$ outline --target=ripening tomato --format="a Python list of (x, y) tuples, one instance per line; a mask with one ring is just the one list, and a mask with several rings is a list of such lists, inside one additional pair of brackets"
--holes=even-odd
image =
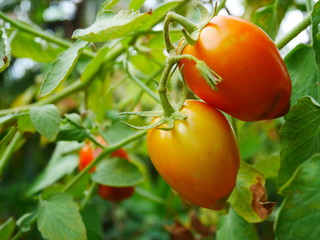
[[(190, 202), (198, 206), (216, 210), (221, 209), (235, 186), (240, 160), (238, 148), (234, 133), (229, 123), (222, 113), (203, 102), (194, 100), (187, 100), (180, 111), (188, 116), (186, 120), (176, 120), (174, 127), (170, 130), (165, 130), (158, 128), (153, 128), (147, 131), (147, 146), (149, 154), (153, 164), (159, 173), (171, 187), (185, 199)], [(158, 121), (157, 117), (153, 122)], [(160, 127), (165, 127), (165, 125), (160, 125)]]
[(182, 50), (182, 54), (190, 54), (201, 60), (205, 61), (210, 68), (223, 78), (223, 81), (217, 85), (218, 90), (213, 90), (210, 86), (197, 70), (193, 61), (184, 59), (180, 63), (180, 67), (184, 65), (182, 72), (184, 79), (191, 90), (199, 97), (210, 105), (223, 111), (243, 121), (254, 121), (277, 118), (286, 114), (290, 107), (290, 99), (292, 84), (287, 70), (283, 60), (276, 46), (266, 33), (255, 25), (241, 18), (230, 16), (216, 16), (204, 27), (200, 33), (199, 38), (194, 45), (187, 44)]
[(119, 202), (132, 196), (134, 192), (134, 187), (112, 187), (103, 185), (99, 185), (99, 191), (98, 191), (101, 198), (111, 201), (115, 202)]
[[(111, 201), (115, 202), (119, 202), (130, 197), (134, 192), (134, 187), (131, 186), (127, 187), (115, 187), (103, 185), (99, 184), (99, 190), (98, 192), (101, 198)], [(93, 144), (89, 142), (88, 141), (81, 149), (79, 155), (79, 170), (81, 171), (92, 161), (101, 153), (102, 149), (98, 148), (94, 149)], [(127, 152), (123, 149), (119, 149), (110, 154), (112, 155), (111, 156), (125, 159), (129, 161), (129, 158)], [(103, 145), (107, 145), (103, 138), (99, 136), (97, 139), (98, 142)], [(96, 167), (92, 167), (94, 168), (90, 169), (90, 173), (94, 172)]]

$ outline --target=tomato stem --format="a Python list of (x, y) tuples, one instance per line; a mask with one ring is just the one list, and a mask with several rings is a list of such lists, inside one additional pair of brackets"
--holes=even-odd
[(184, 17), (173, 12), (169, 12), (166, 16), (165, 20), (164, 21), (164, 28), (163, 30), (166, 47), (167, 52), (171, 55), (175, 54), (175, 48), (172, 43), (171, 41), (170, 34), (170, 23), (176, 21), (174, 22), (178, 22), (186, 31), (190, 33), (190, 34), (198, 29), (198, 27), (190, 21)]
[(170, 117), (175, 111), (175, 110), (170, 103), (168, 99), (167, 92), (167, 81), (172, 68), (177, 62), (176, 58), (172, 57), (168, 57), (170, 58), (167, 58), (166, 66), (165, 67), (161, 77), (158, 89), (158, 91), (160, 98), (161, 103), (164, 110), (164, 116), (166, 117)]

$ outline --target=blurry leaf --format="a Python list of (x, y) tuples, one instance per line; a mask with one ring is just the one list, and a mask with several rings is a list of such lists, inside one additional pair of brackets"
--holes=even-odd
[(267, 156), (269, 157), (260, 158), (254, 162), (253, 166), (258, 170), (264, 175), (265, 179), (273, 178), (277, 178), (278, 177), (278, 173), (280, 166), (280, 156), (277, 154), (273, 154), (275, 155)]
[(278, 186), (281, 187), (289, 180), (298, 166), (305, 161), (315, 153), (319, 152), (320, 146), (320, 105), (310, 97), (304, 97), (298, 100), (297, 104), (293, 106), (285, 117), (286, 121), (280, 131), (283, 139), (283, 143), (281, 153), (281, 161), (278, 180)]
[(175, 8), (180, 4), (184, 2), (182, 1), (169, 1), (158, 7), (153, 11), (152, 12), (152, 18), (149, 18), (147, 22), (145, 22), (141, 28), (140, 27), (139, 31), (145, 31), (149, 30), (153, 27), (165, 17), (167, 13)]
[(4, 28), (0, 28), (0, 72), (4, 71), (9, 65), (10, 63), (11, 57), (11, 53), (10, 44), (8, 38), (8, 37)]
[(229, 201), (236, 212), (247, 221), (253, 223), (260, 222), (266, 219), (271, 213), (275, 203), (267, 201), (267, 197), (264, 185), (265, 183), (264, 176), (257, 170), (252, 166), (242, 161), (240, 167), (237, 179), (237, 183), (235, 188), (232, 193), (228, 201)]
[(96, 21), (89, 27), (85, 29), (79, 29), (74, 32), (72, 38), (80, 39), (91, 42), (101, 42), (109, 40), (123, 37), (130, 33), (135, 31), (141, 27), (147, 20), (151, 15), (148, 13), (144, 13), (142, 14), (138, 11), (135, 12), (131, 10), (122, 10), (115, 14), (111, 11), (105, 11), (97, 17)]
[(51, 92), (63, 81), (69, 76), (73, 69), (80, 55), (85, 48), (88, 44), (87, 42), (78, 40), (79, 41), (76, 41), (72, 47), (61, 53), (57, 59), (53, 62), (50, 69), (42, 83), (40, 90), (39, 97), (43, 97), (47, 95)]
[(21, 231), (23, 232), (27, 232), (31, 230), (32, 222), (35, 217), (36, 217), (36, 213), (27, 213), (25, 214), (19, 218), (16, 222), (16, 224)]
[(226, 215), (220, 216), (219, 219), (217, 226), (217, 233), (216, 231), (217, 240), (236, 240), (243, 239), (258, 240), (259, 238), (252, 224), (247, 222), (247, 221), (240, 216), (231, 208), (230, 207), (228, 214)]
[(92, 175), (92, 180), (98, 183), (109, 186), (120, 187), (133, 186), (143, 181), (144, 177), (143, 175), (137, 166), (125, 159), (113, 158), (103, 162)]
[(299, 98), (307, 95), (312, 97), (317, 100), (320, 100), (320, 86), (319, 82), (320, 76), (319, 68), (315, 60), (315, 54), (312, 47), (308, 45), (300, 44), (296, 47), (286, 56), (285, 61), (287, 67), (291, 78), (293, 87), (292, 86), (293, 93), (292, 91), (291, 103), (295, 104)]
[(54, 140), (56, 137), (59, 131), (61, 118), (60, 117), (59, 112), (56, 106), (52, 104), (48, 105), (46, 105), (39, 107), (32, 107), (29, 112), (32, 123), (36, 130), (42, 135), (46, 137), (50, 140)]
[(63, 119), (61, 127), (57, 137), (58, 140), (69, 141), (76, 141), (81, 142), (85, 139), (90, 135), (90, 131), (83, 125), (81, 121), (81, 117), (77, 114), (73, 113), (71, 114), (65, 114), (66, 119)]
[(0, 158), (1, 158), (7, 147), (7, 146), (13, 137), (16, 132), (16, 127), (12, 127), (8, 132), (0, 141)]
[(81, 212), (85, 226), (86, 226), (87, 234), (87, 238), (90, 240), (103, 240), (103, 236), (102, 219), (101, 215), (97, 207), (98, 206), (91, 204), (93, 205), (87, 205)]
[(110, 128), (108, 128), (107, 139), (109, 144), (111, 144), (121, 140), (129, 136), (133, 133), (133, 129), (120, 121), (116, 121), (115, 124), (114, 122)]
[(93, 58), (85, 68), (82, 74), (81, 79), (81, 80), (85, 82), (94, 77), (95, 77), (96, 74), (104, 61), (105, 58), (109, 50), (109, 48), (106, 44), (105, 46), (101, 47), (94, 58)]
[[(317, 38), (317, 35), (319, 31), (320, 17), (320, 2), (318, 1), (314, 3), (312, 14), (311, 17), (312, 26), (311, 24), (312, 39), (313, 37), (312, 45), (314, 50), (316, 62), (318, 67), (319, 67), (320, 63), (320, 53), (319, 55), (320, 47), (320, 42)], [(319, 84), (317, 85), (318, 89), (320, 88)], [(317, 100), (319, 101), (320, 96)]]
[(275, 227), (276, 239), (279, 240), (304, 239), (313, 240), (318, 240), (320, 233), (319, 223), (320, 219), (320, 191), (319, 193), (320, 185), (320, 155), (316, 154), (306, 161), (301, 164), (297, 169), (290, 180), (285, 186), (282, 192), (286, 197), (281, 206), (276, 221)]
[(32, 123), (30, 115), (22, 115), (24, 116), (19, 116), (18, 119), (18, 128), (20, 132), (26, 132), (35, 133), (36, 130)]
[(1, 225), (0, 226), (0, 239), (3, 240), (9, 240), (15, 229), (15, 223), (12, 217), (11, 216), (8, 220)]
[(129, 9), (137, 10), (142, 7), (143, 3), (144, 5), (145, 0), (131, 0), (129, 7)]
[(190, 229), (189, 229), (180, 222), (177, 219), (172, 226), (165, 226), (165, 228), (170, 234), (170, 240), (196, 240), (196, 239), (193, 235)]
[(256, 11), (252, 19), (252, 22), (259, 26), (261, 28), (269, 35), (271, 39), (275, 40), (275, 38), (276, 38), (279, 26), (277, 23), (278, 23), (278, 20), (276, 16), (276, 13), (274, 5), (270, 5), (261, 8)]
[(152, 193), (147, 191), (140, 187), (135, 187), (135, 192), (141, 196), (149, 200), (150, 201), (152, 201), (158, 203), (163, 204), (165, 203), (164, 199), (157, 196)]
[[(51, 185), (55, 183), (60, 179), (67, 174), (70, 174), (78, 165), (78, 155), (74, 154), (70, 154), (72, 155), (63, 156), (59, 155), (59, 156), (60, 157), (51, 159), (49, 163), (43, 172), (38, 175), (36, 179), (33, 183), (28, 190), (28, 195), (32, 195)], [(61, 144), (60, 142), (60, 148), (61, 146), (62, 142)]]
[(16, 118), (16, 114), (10, 114), (12, 113), (5, 115), (0, 117), (0, 125), (2, 125), (10, 121), (15, 118)]
[(41, 233), (43, 238), (50, 240), (86, 240), (86, 230), (81, 216), (79, 212), (79, 207), (73, 200), (71, 195), (66, 193), (59, 193), (52, 195), (48, 200), (40, 200), (38, 210), (38, 217), (37, 222), (38, 228)]
[(111, 91), (109, 91), (110, 89), (110, 79), (102, 79), (98, 76), (93, 83), (87, 88), (87, 108), (91, 110), (95, 115), (95, 120), (101, 123), (105, 120), (105, 115), (106, 109), (108, 109), (112, 108), (113, 96)]
[(60, 52), (61, 52), (65, 49), (57, 45), (49, 42), (44, 39), (22, 31), (16, 31), (18, 32), (13, 32), (11, 41), (12, 55), (18, 58), (29, 58), (37, 62), (43, 62), (47, 63), (51, 62), (57, 58)]
[(119, 2), (119, 0), (105, 0), (101, 5), (99, 9), (98, 14), (99, 15), (106, 11), (107, 10), (111, 9), (111, 8)]

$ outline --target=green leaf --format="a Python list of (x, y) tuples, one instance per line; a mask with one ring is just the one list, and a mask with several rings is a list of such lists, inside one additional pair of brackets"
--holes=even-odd
[(50, 140), (54, 140), (59, 132), (61, 119), (57, 108), (55, 105), (49, 104), (51, 105), (47, 105), (39, 107), (32, 107), (30, 110), (30, 117), (33, 125), (38, 132), (42, 135), (46, 137)]
[(0, 119), (0, 125), (2, 125), (14, 119), (15, 117), (16, 119), (16, 114), (8, 114), (4, 116), (1, 116)]
[(308, 95), (319, 101), (320, 99), (320, 87), (319, 83), (320, 75), (319, 68), (315, 60), (315, 53), (312, 47), (308, 45), (300, 44), (296, 47), (286, 56), (285, 61), (287, 67), (292, 81), (292, 90), (291, 103), (295, 104), (299, 98)]
[(228, 214), (223, 216), (220, 216), (219, 219), (217, 226), (216, 237), (217, 240), (236, 240), (243, 239), (258, 240), (259, 238), (252, 224), (250, 223), (249, 223), (240, 216), (231, 208), (230, 207)]
[(259, 26), (261, 28), (269, 35), (271, 39), (275, 40), (278, 31), (278, 27), (279, 27), (277, 24), (278, 20), (276, 16), (275, 6), (274, 5), (270, 5), (261, 8), (256, 11), (252, 19), (252, 22)]
[(142, 182), (144, 178), (143, 175), (137, 166), (125, 159), (113, 158), (114, 159), (109, 159), (101, 164), (97, 169), (92, 175), (92, 180), (98, 183), (105, 185), (117, 187), (121, 187), (132, 186)]
[(89, 205), (84, 208), (81, 213), (83, 218), (83, 220), (86, 226), (88, 239), (93, 240), (102, 240), (103, 238), (102, 218), (97, 206), (92, 204), (93, 205)]
[(0, 72), (4, 71), (9, 65), (10, 64), (11, 56), (11, 51), (10, 44), (8, 38), (8, 37), (4, 28), (0, 28)]
[(265, 179), (273, 178), (277, 178), (278, 177), (278, 173), (280, 166), (280, 157), (278, 154), (274, 154), (267, 157), (257, 159), (254, 163), (253, 166), (258, 170), (264, 175)]
[(59, 54), (65, 49), (57, 45), (49, 42), (44, 39), (28, 33), (21, 31), (17, 31), (10, 34), (12, 38), (10, 42), (11, 43), (12, 55), (18, 58), (29, 58), (37, 62), (43, 62), (47, 63), (51, 62), (57, 58)]
[[(73, 172), (73, 171), (78, 165), (78, 156), (75, 154), (71, 154), (66, 156), (59, 155), (58, 158), (54, 154), (55, 158), (51, 158), (50, 162), (42, 173), (38, 175), (36, 179), (32, 185), (31, 185), (29, 190), (28, 191), (28, 195), (32, 195), (41, 190), (55, 183), (64, 176)], [(60, 148), (67, 143), (61, 143), (60, 141), (59, 146)]]
[(263, 174), (262, 174), (252, 166), (243, 161), (242, 160), (240, 167), (237, 179), (237, 183), (235, 188), (232, 193), (228, 201), (229, 201), (237, 213), (247, 221), (253, 223), (260, 222), (266, 219), (270, 214), (275, 203), (267, 202), (266, 192), (264, 187), (265, 181)]
[(66, 119), (63, 120), (60, 129), (57, 139), (61, 141), (76, 141), (81, 142), (85, 139), (90, 136), (90, 131), (82, 125), (81, 118), (78, 114), (72, 113), (74, 114), (65, 114)]
[[(313, 38), (312, 45), (315, 53), (315, 57), (317, 65), (318, 67), (320, 64), (320, 53), (319, 55), (320, 47), (320, 42), (317, 38), (317, 35), (319, 31), (320, 17), (320, 2), (318, 1), (314, 4), (311, 18), (311, 22), (312, 22), (311, 26), (312, 40)], [(319, 83), (318, 85), (318, 90), (319, 88)], [(318, 101), (320, 100), (318, 99), (317, 99)]]
[(31, 119), (30, 114), (26, 115), (20, 116), (18, 118), (18, 128), (20, 132), (26, 132), (35, 133), (36, 130), (33, 125)]
[(0, 226), (0, 239), (3, 240), (9, 240), (15, 229), (15, 223), (13, 219), (14, 218), (10, 218)]
[(7, 146), (13, 137), (16, 132), (16, 127), (12, 127), (8, 132), (0, 141), (0, 158), (2, 157), (4, 153), (6, 148), (7, 148)]
[(33, 223), (35, 216), (36, 218), (36, 213), (34, 212), (30, 212), (32, 213), (27, 213), (22, 216), (16, 221), (16, 225), (17, 225), (21, 232), (26, 232), (30, 231), (32, 226), (32, 221)]
[(82, 220), (82, 218), (79, 212), (79, 206), (72, 200), (72, 195), (65, 193), (58, 193), (53, 195), (46, 200), (40, 200), (38, 208), (38, 217), (37, 222), (38, 228), (41, 233), (43, 238), (50, 240), (87, 240), (85, 226)]
[(144, 5), (145, 0), (131, 0), (129, 7), (129, 9), (137, 10), (142, 7), (143, 3)]
[(301, 164), (297, 169), (290, 180), (283, 189), (283, 193), (286, 197), (281, 206), (275, 223), (276, 240), (292, 240), (299, 239), (318, 240), (320, 233), (319, 223), (320, 219), (320, 191), (319, 193), (320, 185), (320, 154), (316, 154), (306, 161)]
[(43, 97), (47, 95), (53, 91), (57, 86), (69, 76), (73, 69), (80, 55), (85, 48), (88, 44), (87, 42), (78, 40), (79, 41), (76, 41), (72, 47), (61, 53), (57, 59), (53, 62), (51, 67), (45, 78), (42, 83), (40, 90), (39, 97)]
[(99, 9), (98, 14), (99, 15), (101, 14), (107, 10), (111, 9), (111, 8), (119, 2), (119, 0), (108, 0), (104, 1), (101, 5)]
[(289, 180), (298, 166), (305, 161), (315, 153), (319, 152), (320, 146), (320, 105), (310, 97), (304, 97), (298, 100), (297, 104), (293, 106), (285, 117), (286, 121), (280, 131), (283, 141), (281, 152), (281, 160), (278, 181), (278, 186), (281, 187)]
[(151, 15), (148, 13), (139, 14), (141, 13), (138, 11), (126, 10), (122, 10), (115, 14), (111, 11), (105, 11), (97, 17), (96, 21), (89, 27), (85, 29), (79, 29), (74, 32), (72, 38), (80, 39), (91, 42), (101, 42), (109, 40), (123, 37), (132, 32), (134, 32), (142, 26), (147, 20)]
[(104, 61), (106, 55), (109, 50), (109, 46), (105, 45), (106, 46), (101, 47), (94, 58), (91, 60), (85, 68), (81, 76), (81, 80), (86, 82), (87, 81), (95, 76), (101, 66)]

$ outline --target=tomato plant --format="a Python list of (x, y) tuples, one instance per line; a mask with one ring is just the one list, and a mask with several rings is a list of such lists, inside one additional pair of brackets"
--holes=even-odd
[[(134, 194), (134, 187), (131, 186), (127, 187), (116, 187), (99, 184), (99, 188), (98, 192), (101, 198), (111, 201), (115, 202), (119, 202), (126, 199), (130, 197)], [(94, 149), (92, 142), (88, 142), (80, 149), (79, 156), (79, 170), (81, 171), (97, 157), (101, 153), (102, 149), (98, 148)], [(129, 161), (128, 153), (123, 149), (121, 148), (111, 153), (111, 156), (125, 159)], [(98, 136), (97, 139), (98, 142), (103, 145), (107, 145), (106, 144), (102, 137)], [(91, 173), (95, 171), (95, 167), (89, 170)]]
[(170, 130), (162, 130), (161, 127), (165, 127), (165, 124), (159, 127), (148, 130), (147, 139), (147, 146), (150, 157), (156, 169), (172, 188), (188, 201), (199, 206), (211, 209), (221, 209), (236, 184), (236, 180), (240, 159), (236, 139), (233, 131), (225, 117), (217, 110), (202, 102), (193, 100), (187, 100), (180, 111), (188, 116), (186, 120), (176, 120), (174, 127)]
[(179, 50), (184, 54), (190, 54), (203, 61), (216, 73), (223, 79), (217, 86), (217, 90), (214, 90), (195, 68), (195, 64), (190, 60), (183, 59), (181, 62), (183, 77), (187, 84), (194, 93), (209, 104), (243, 121), (255, 121), (280, 117), (284, 115), (288, 112), (290, 106), (291, 86), (291, 81), (287, 69), (277, 48), (268, 35), (255, 25), (241, 18), (230, 16), (215, 16), (201, 31), (198, 39), (194, 45), (188, 44), (184, 48)]
[(0, 1), (0, 240), (88, 240), (121, 239), (140, 240), (159, 239), (272, 240), (297, 239), (318, 240), (320, 233), (319, 223), (320, 119), (320, 0), (268, 0), (174, 1), (114, 0), (92, 1), (79, 0), (43, 1)]

